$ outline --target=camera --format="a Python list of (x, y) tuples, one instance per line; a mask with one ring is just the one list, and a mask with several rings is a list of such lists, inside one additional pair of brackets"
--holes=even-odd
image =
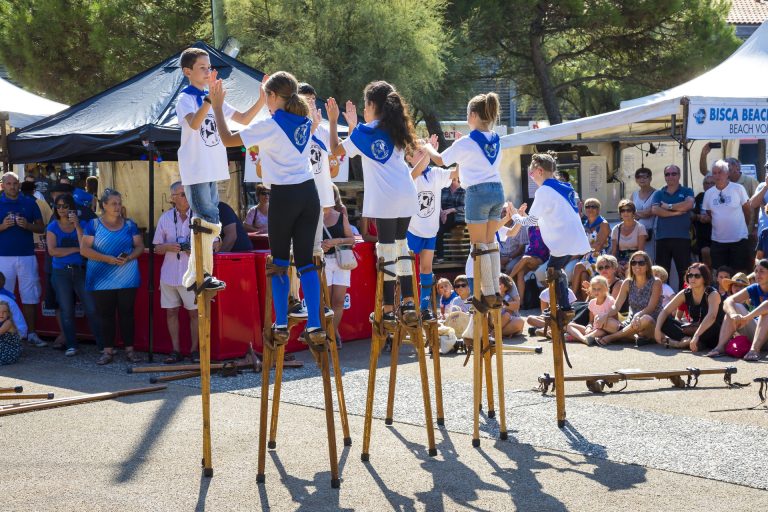
[(188, 241), (184, 242), (180, 242), (179, 244), (180, 248), (180, 251), (189, 252), (191, 251), (191, 243)]

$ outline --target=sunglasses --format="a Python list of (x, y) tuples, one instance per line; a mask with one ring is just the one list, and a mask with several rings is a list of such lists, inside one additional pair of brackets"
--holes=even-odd
[(463, 288), (468, 287), (468, 283), (456, 283), (454, 286), (454, 288)]
[(680, 174), (676, 172), (667, 172), (669, 173), (664, 173), (665, 178), (666, 177), (677, 176)]
[(618, 211), (621, 213), (634, 213), (635, 210), (630, 208), (623, 208)]
[(644, 260), (634, 260), (630, 262), (631, 267), (632, 266), (646, 266), (646, 261)]
[(687, 273), (686, 275), (686, 279), (698, 278), (702, 278), (702, 274), (698, 273)]
[(721, 204), (725, 204), (726, 201), (721, 191), (719, 194), (719, 203)]
[(270, 192), (266, 191), (262, 192), (258, 195), (268, 196), (266, 197), (270, 196)]
[(58, 204), (54, 207), (58, 210), (67, 209), (69, 209), (69, 206), (66, 204)]
[(603, 266), (598, 266), (596, 267), (598, 271), (602, 271), (605, 270), (610, 269), (613, 267), (609, 265), (605, 265)]
[(591, 205), (585, 205), (584, 208), (587, 209), (596, 209), (600, 208), (596, 205), (595, 205), (589, 204)]

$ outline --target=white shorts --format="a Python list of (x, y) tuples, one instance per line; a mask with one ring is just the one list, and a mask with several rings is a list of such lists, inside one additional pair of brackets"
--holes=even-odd
[(347, 270), (339, 268), (335, 254), (331, 254), (325, 256), (325, 266), (326, 284), (329, 286), (336, 285), (348, 287), (350, 286), (351, 278), (351, 270)]
[(196, 310), (197, 306), (195, 303), (195, 295), (194, 291), (189, 291), (183, 286), (174, 286), (161, 282), (160, 285), (161, 298), (160, 302), (163, 309), (168, 309), (177, 308), (183, 305), (186, 310)]
[(4, 275), (6, 280), (4, 288), (14, 294), (17, 279), (22, 304), (39, 304), (41, 293), (40, 281), (38, 271), (37, 259), (35, 255), (30, 256), (4, 256), (0, 257), (0, 270)]

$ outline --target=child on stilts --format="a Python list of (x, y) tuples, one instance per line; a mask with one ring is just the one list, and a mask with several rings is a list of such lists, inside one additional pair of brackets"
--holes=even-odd
[(331, 150), (335, 155), (340, 146), (349, 157), (361, 155), (365, 186), (363, 216), (375, 219), (378, 232), (377, 255), (384, 260), (383, 268), (384, 276), (383, 321), (391, 326), (395, 324), (394, 303), (395, 278), (399, 278), (402, 301), (400, 305), (400, 318), (406, 326), (415, 327), (419, 321), (413, 300), (412, 267), (406, 236), (411, 216), (417, 213), (417, 200), (416, 189), (404, 156), (406, 150), (415, 145), (416, 139), (414, 129), (407, 106), (392, 85), (383, 81), (368, 83), (364, 91), (364, 124), (358, 126), (356, 107), (351, 101), (347, 101), (344, 115), (349, 127), (350, 136), (341, 144), (337, 135), (339, 108), (334, 98), (329, 98), (326, 106), (330, 123), (330, 140)]
[(288, 270), (292, 244), (294, 259), (307, 306), (307, 323), (302, 339), (313, 348), (324, 346), (326, 338), (320, 319), (321, 290), (319, 277), (312, 260), (315, 233), (320, 212), (320, 205), (317, 188), (310, 169), (309, 146), (313, 122), (309, 120), (310, 110), (306, 102), (298, 93), (298, 83), (290, 73), (281, 71), (269, 76), (265, 75), (260, 93), (273, 117), (252, 124), (237, 134), (232, 134), (226, 124), (223, 109), (225, 93), (220, 80), (211, 89), (211, 97), (221, 139), (226, 146), (258, 146), (264, 182), (270, 184), (271, 194), (268, 234), (275, 270), (271, 278), (275, 320), (273, 327), (273, 339), (276, 346), (286, 343), (290, 335), (287, 328), (289, 284)]

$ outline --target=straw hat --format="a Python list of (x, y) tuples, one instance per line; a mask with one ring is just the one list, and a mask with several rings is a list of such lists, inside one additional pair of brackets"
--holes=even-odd
[(723, 279), (722, 281), (725, 289), (729, 290), (733, 284), (737, 284), (747, 287), (750, 283), (748, 277), (745, 273), (741, 272), (736, 274), (730, 279)]

